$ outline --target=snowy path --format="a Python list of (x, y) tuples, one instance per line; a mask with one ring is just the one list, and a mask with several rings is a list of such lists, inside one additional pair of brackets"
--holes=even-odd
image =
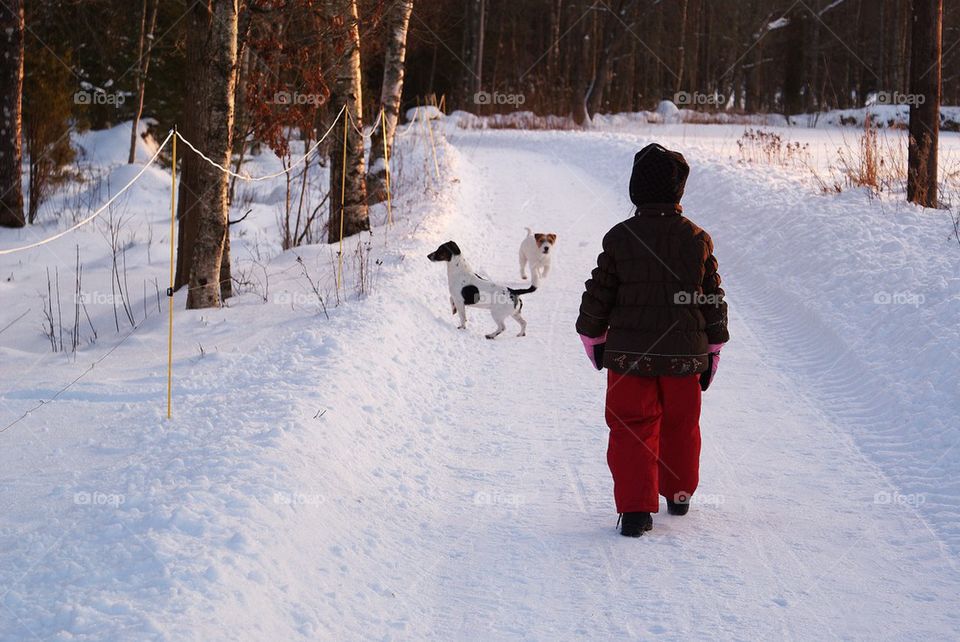
[[(688, 189), (688, 213), (714, 235), (731, 305), (731, 334), (718, 381), (704, 399), (702, 483), (688, 517), (655, 516), (654, 532), (636, 541), (617, 536), (602, 414), (604, 378), (587, 364), (573, 328), (582, 286), (607, 228), (630, 213), (623, 187), (636, 142), (603, 135), (463, 132), (453, 135), (460, 199), (446, 216), (431, 216), (404, 245), (405, 259), (387, 266), (381, 287), (367, 300), (332, 314), (271, 323), (260, 305), (184, 317), (180, 332), (219, 347), (202, 359), (189, 351), (177, 356), (176, 420), (164, 425), (153, 406), (163, 389), (162, 353), (162, 331), (117, 350), (117, 360), (129, 365), (86, 383), (6, 435), (11, 448), (30, 455), (12, 461), (0, 493), (11, 528), (0, 533), (4, 553), (15, 563), (0, 576), (0, 640), (45, 639), (67, 631), (72, 639), (614, 639), (946, 639), (960, 637), (960, 572), (944, 541), (908, 504), (875, 502), (876, 495), (895, 491), (885, 473), (862, 454), (842, 418), (857, 409), (863, 391), (841, 378), (828, 398), (813, 384), (830, 342), (812, 351), (807, 327), (817, 318), (792, 301), (789, 315), (751, 258), (723, 220), (722, 199), (705, 187), (776, 203), (778, 190), (704, 160)], [(424, 258), (440, 241), (456, 239), (475, 268), (507, 283), (519, 283), (516, 251), (526, 225), (560, 235), (552, 274), (543, 289), (524, 298), (529, 336), (483, 340), (493, 323), (483, 311), (471, 311), (466, 332), (457, 331), (447, 306), (445, 271)], [(93, 513), (68, 501), (78, 489), (123, 492), (125, 505)], [(93, 420), (109, 412), (110, 432)], [(144, 375), (137, 357), (152, 364)]]
[[(695, 508), (686, 519), (657, 515), (652, 536), (635, 542), (615, 536), (602, 415), (603, 377), (589, 370), (572, 330), (582, 284), (606, 229), (624, 215), (622, 156), (605, 157), (603, 144), (580, 140), (539, 155), (531, 143), (506, 152), (508, 135), (461, 135), (456, 143), (468, 162), (461, 170), (465, 206), (449, 232), (476, 266), (503, 280), (516, 280), (514, 249), (525, 223), (560, 235), (554, 275), (543, 290), (527, 297), (528, 338), (486, 342), (477, 339), (490, 320), (476, 312), (468, 336), (456, 335), (448, 318), (424, 337), (428, 352), (426, 380), (435, 373), (449, 382), (423, 402), (436, 410), (443, 446), (430, 453), (449, 457), (442, 484), (444, 497), (420, 546), (438, 557), (424, 568), (412, 601), (417, 634), (454, 632), (463, 637), (547, 638), (566, 635), (761, 638), (902, 637), (960, 631), (956, 607), (957, 568), (935, 537), (910, 508), (874, 504), (874, 495), (891, 487), (782, 370), (763, 316), (739, 304), (751, 282), (729, 276), (734, 341), (725, 356), (720, 379), (705, 401), (702, 487)], [(437, 314), (444, 312), (441, 276), (434, 277)], [(736, 247), (723, 246), (720, 262), (736, 263)], [(691, 213), (709, 229), (710, 211)]]

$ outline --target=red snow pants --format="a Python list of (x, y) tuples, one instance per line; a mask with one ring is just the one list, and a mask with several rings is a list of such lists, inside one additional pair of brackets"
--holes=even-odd
[(675, 501), (696, 491), (699, 479), (701, 389), (698, 375), (680, 377), (623, 375), (608, 371), (605, 418), (610, 430), (607, 458), (614, 482), (614, 496), (618, 513), (631, 512), (658, 512), (660, 495)]

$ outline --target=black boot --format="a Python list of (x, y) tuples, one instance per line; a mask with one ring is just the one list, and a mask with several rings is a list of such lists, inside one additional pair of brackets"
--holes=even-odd
[(668, 512), (671, 515), (681, 516), (686, 515), (690, 507), (689, 496), (683, 496), (682, 501), (673, 501), (669, 499), (666, 500)]
[(628, 537), (640, 537), (643, 533), (652, 529), (653, 523), (651, 513), (647, 512), (628, 512), (621, 515), (621, 535)]

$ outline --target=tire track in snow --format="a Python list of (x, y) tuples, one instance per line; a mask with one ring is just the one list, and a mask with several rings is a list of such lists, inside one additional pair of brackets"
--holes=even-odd
[[(891, 620), (882, 613), (850, 617), (848, 599), (870, 585), (878, 597), (898, 584), (913, 585), (914, 606), (925, 612), (932, 632), (945, 615), (924, 605), (925, 574), (942, 575), (928, 558), (929, 544), (884, 543), (874, 525), (887, 518), (858, 507), (852, 513), (841, 508), (839, 517), (818, 504), (831, 501), (808, 486), (828, 488), (838, 472), (846, 490), (866, 496), (878, 483), (874, 467), (861, 460), (846, 464), (855, 449), (818, 409), (821, 400), (796, 394), (787, 379), (760, 356), (765, 346), (749, 330), (784, 331), (748, 306), (737, 308), (738, 338), (726, 355), (723, 376), (707, 400), (703, 494), (718, 492), (728, 500), (719, 506), (698, 505), (686, 521), (657, 516), (653, 536), (634, 543), (602, 539), (613, 534), (608, 482), (602, 457), (605, 435), (596, 395), (602, 394), (602, 384), (583, 371), (578, 346), (569, 347), (580, 282), (588, 273), (601, 233), (618, 218), (622, 208), (607, 186), (624, 173), (618, 162), (631, 145), (604, 137), (517, 133), (462, 134), (457, 144), (477, 170), (462, 177), (463, 183), (481, 183), (465, 199), (463, 220), (452, 225), (477, 239), (469, 257), (500, 280), (510, 280), (515, 242), (512, 229), (532, 221), (561, 234), (553, 277), (528, 305), (531, 335), (524, 343), (510, 343), (511, 360), (529, 373), (533, 389), (545, 379), (564, 394), (546, 401), (570, 409), (575, 430), (594, 430), (589, 439), (573, 437), (574, 448), (538, 452), (540, 460), (571, 456), (580, 461), (572, 471), (568, 463), (552, 474), (532, 457), (525, 464), (539, 475), (569, 479), (564, 499), (577, 509), (570, 518), (607, 525), (586, 536), (601, 553), (588, 567), (599, 563), (608, 573), (580, 578), (607, 608), (589, 622), (591, 632), (612, 635), (628, 630), (643, 635), (666, 633), (696, 637), (704, 630), (726, 631), (725, 637), (764, 635), (801, 639), (815, 632), (830, 638), (852, 631), (890, 635)], [(528, 348), (543, 322), (537, 310), (553, 296), (558, 313), (550, 317), (554, 362), (545, 370)], [(696, 586), (695, 626), (673, 612), (692, 585)], [(818, 453), (809, 439), (820, 430), (837, 435), (838, 452)], [(714, 443), (746, 452), (763, 463), (744, 462), (728, 453), (711, 458)], [(919, 527), (909, 514), (894, 510), (893, 522), (912, 533)], [(805, 457), (786, 478), (778, 463), (791, 464), (794, 457)], [(551, 183), (532, 176), (540, 166), (555, 174)], [(639, 602), (629, 607), (622, 594), (636, 588)], [(488, 388), (489, 395), (511, 395), (510, 385)], [(482, 237), (474, 228), (480, 220), (496, 232)], [(710, 228), (708, 213), (691, 212), (694, 218)], [(594, 485), (586, 488), (578, 476), (587, 469)], [(522, 217), (516, 215), (534, 194), (533, 208)], [(748, 357), (754, 372), (745, 371), (737, 350)], [(830, 529), (839, 527), (850, 539), (837, 541)], [(564, 189), (565, 182), (584, 188), (579, 196)], [(473, 258), (473, 252), (498, 257), (487, 263)], [(734, 470), (717, 470), (723, 460), (734, 461)], [(783, 444), (769, 444), (769, 425)], [(548, 524), (527, 523), (518, 530), (546, 528)], [(773, 375), (773, 384), (755, 387), (759, 379)], [(957, 631), (956, 618), (946, 617), (946, 628)], [(528, 629), (543, 631), (544, 622), (537, 620)], [(713, 558), (708, 551), (731, 558), (728, 563)], [(753, 286), (740, 280), (726, 276), (732, 285)], [(530, 430), (519, 416), (515, 430)], [(487, 361), (476, 365), (482, 371), (496, 365)], [(858, 529), (856, 520), (866, 518), (869, 525)], [(784, 437), (777, 432), (792, 431), (803, 434)], [(907, 570), (900, 561), (921, 565)], [(610, 578), (627, 581), (620, 589)], [(514, 395), (517, 404), (530, 402)], [(553, 568), (559, 578), (567, 571)], [(633, 625), (642, 622), (644, 634)]]

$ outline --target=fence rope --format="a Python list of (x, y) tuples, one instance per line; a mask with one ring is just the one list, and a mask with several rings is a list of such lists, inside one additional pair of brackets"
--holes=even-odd
[(91, 222), (99, 216), (108, 208), (142, 176), (158, 157), (165, 146), (174, 134), (171, 130), (148, 162), (142, 166), (138, 173), (103, 205), (97, 210), (85, 218), (68, 228), (43, 240), (26, 245), (14, 248), (0, 250), (0, 255), (6, 255), (38, 247), (46, 244), (58, 239)]
[(257, 182), (275, 178), (290, 172), (293, 168), (306, 161), (319, 147), (333, 130), (340, 118), (346, 111), (345, 105), (323, 136), (300, 158), (284, 170), (266, 176), (254, 177), (239, 174), (224, 167), (201, 152), (198, 148), (175, 129), (171, 130), (159, 145), (155, 153), (141, 168), (134, 177), (97, 210), (72, 226), (45, 239), (22, 246), (6, 249), (0, 249), (0, 255), (7, 255), (35, 248), (44, 245), (60, 238), (86, 225), (98, 217), (105, 211), (142, 176), (160, 155), (167, 144), (174, 137), (178, 138), (204, 160), (217, 168), (222, 172), (244, 181)]
[(372, 138), (373, 134), (376, 130), (381, 121), (382, 111), (381, 113), (370, 127), (370, 134), (364, 134), (362, 128), (363, 127), (358, 127), (357, 121), (347, 112), (350, 121), (353, 128), (360, 136), (365, 138), (368, 137)]
[(306, 161), (319, 147), (334, 129), (337, 123), (346, 110), (346, 105), (344, 105), (331, 125), (321, 138), (313, 144), (309, 150), (301, 157), (285, 169), (273, 174), (257, 177), (253, 177), (237, 173), (221, 165), (207, 156), (202, 152), (181, 134), (177, 132), (177, 137), (205, 161), (219, 169), (220, 171), (240, 180), (251, 182), (256, 182), (268, 180), (278, 177), (290, 172), (293, 168)]

